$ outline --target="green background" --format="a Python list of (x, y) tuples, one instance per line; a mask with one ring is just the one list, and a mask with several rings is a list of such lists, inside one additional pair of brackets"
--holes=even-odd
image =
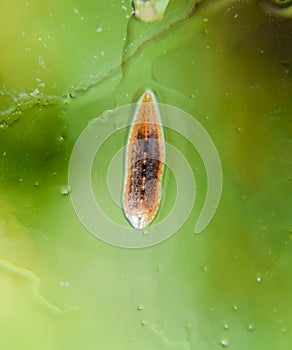
[[(150, 24), (139, 22), (133, 17), (130, 1), (11, 0), (0, 5), (0, 255), (0, 348), (4, 350), (69, 349), (211, 350), (226, 347), (234, 349), (289, 349), (292, 345), (292, 305), (291, 146), (292, 80), (291, 76), (292, 40), (292, 23), (288, 16), (282, 17), (255, 1), (201, 1), (196, 8), (193, 0), (171, 0), (162, 21)], [(107, 245), (87, 232), (76, 216), (70, 201), (67, 176), (71, 151), (79, 135), (89, 122), (107, 110), (132, 102), (148, 86), (158, 93), (160, 101), (180, 108), (194, 116), (206, 129), (214, 141), (222, 162), (224, 181), (221, 201), (215, 216), (207, 228), (198, 236), (192, 232), (206, 192), (206, 175), (201, 161), (191, 145), (174, 132), (166, 132), (166, 139), (185, 154), (193, 168), (198, 186), (198, 198), (192, 214), (179, 232), (169, 240), (151, 248), (130, 250)], [(126, 134), (113, 138), (113, 147), (121, 147)], [(169, 193), (175, 190), (175, 182), (170, 175), (167, 186)], [(106, 174), (107, 151), (101, 164), (101, 173)], [(106, 210), (117, 210), (109, 200)]]

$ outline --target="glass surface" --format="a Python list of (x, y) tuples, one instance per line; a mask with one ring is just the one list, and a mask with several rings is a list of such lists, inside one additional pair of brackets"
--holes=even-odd
[[(228, 347), (239, 350), (253, 349), (286, 350), (292, 347), (292, 254), (291, 195), (292, 79), (291, 75), (292, 45), (292, 1), (170, 0), (160, 20), (147, 23), (135, 18), (130, 0), (68, 1), (11, 0), (0, 4), (0, 291), (0, 348), (15, 350), (135, 349), (146, 350), (213, 350)], [(90, 233), (76, 215), (70, 197), (75, 189), (69, 187), (68, 174), (71, 153), (79, 137), (95, 118), (106, 124), (103, 113), (134, 102), (146, 88), (152, 88), (160, 102), (188, 113), (204, 128), (214, 143), (221, 161), (223, 177), (222, 195), (214, 217), (200, 235), (193, 232), (208, 191), (208, 180), (204, 160), (188, 138), (165, 126), (165, 139), (185, 157), (192, 171), (196, 186), (195, 203), (187, 220), (176, 234), (159, 244), (139, 249), (126, 249), (107, 244)], [(101, 148), (94, 161), (91, 175), (93, 191), (101, 191), (103, 213), (119, 224), (130, 227), (116, 202), (118, 186), (113, 195), (108, 189), (108, 168), (118, 151), (127, 143), (127, 129), (116, 124), (116, 131)], [(155, 221), (159, 223), (171, 213), (177, 194), (176, 168), (165, 167), (161, 208)], [(121, 183), (124, 171), (122, 164), (110, 178), (111, 183)], [(154, 7), (160, 5), (158, 1), (150, 1)]]

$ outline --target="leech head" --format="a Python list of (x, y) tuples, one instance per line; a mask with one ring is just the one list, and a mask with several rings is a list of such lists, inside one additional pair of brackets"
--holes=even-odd
[(143, 96), (142, 101), (144, 103), (146, 103), (153, 102), (152, 95), (150, 91), (148, 89)]

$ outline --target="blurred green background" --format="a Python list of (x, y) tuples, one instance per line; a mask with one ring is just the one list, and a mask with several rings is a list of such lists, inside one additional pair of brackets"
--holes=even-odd
[[(143, 23), (134, 18), (130, 1), (11, 0), (0, 4), (0, 293), (0, 348), (12, 350), (106, 349), (175, 350), (210, 350), (228, 347), (235, 349), (290, 349), (292, 345), (292, 256), (291, 193), (292, 79), (291, 75), (292, 41), (292, 22), (289, 7), (279, 8), (280, 1), (207, 1), (170, 0), (163, 20), (153, 23)], [(181, 108), (195, 117), (211, 135), (221, 158), (224, 178), (222, 198), (217, 213), (207, 228), (198, 236), (192, 232), (206, 192), (206, 175), (201, 161), (191, 145), (174, 132), (166, 132), (167, 140), (183, 152), (193, 167), (198, 187), (198, 198), (192, 214), (179, 232), (166, 242), (147, 249), (130, 250), (110, 246), (92, 236), (80, 223), (71, 205), (67, 177), (70, 155), (77, 138), (90, 121), (110, 109), (132, 102), (146, 86), (157, 92), (161, 102)], [(124, 137), (122, 133), (113, 142), (113, 147), (121, 147)], [(171, 179), (165, 186), (170, 192), (174, 190), (175, 184)], [(100, 171), (105, 173), (106, 155)]]

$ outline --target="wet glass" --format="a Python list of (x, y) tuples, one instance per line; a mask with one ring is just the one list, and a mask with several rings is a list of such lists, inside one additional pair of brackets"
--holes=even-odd
[[(12, 0), (0, 5), (0, 273), (0, 348), (18, 350), (57, 349), (178, 349), (212, 350), (228, 347), (236, 349), (289, 349), (292, 345), (292, 271), (291, 176), (292, 98), (292, 4), (290, 0), (264, 0), (252, 1), (218, 0), (80, 1), (26, 1)], [(131, 228), (120, 205), (124, 172), (124, 151), (130, 126), (119, 117), (112, 119), (123, 105), (132, 105), (147, 88), (153, 90), (161, 104), (161, 114), (167, 146), (165, 172), (163, 177), (161, 205), (156, 218), (143, 232)], [(89, 171), (83, 179), (81, 167), (70, 168), (71, 157), (81, 135), (84, 139), (90, 125), (97, 136), (88, 142), (88, 152), (105, 136), (104, 141), (92, 159)], [(112, 244), (98, 237), (118, 237), (123, 230), (147, 242), (147, 248)], [(71, 199), (78, 190), (78, 177), (90, 184), (95, 201), (90, 202), (80, 191), (81, 214), (76, 211)], [(96, 220), (94, 235), (86, 225), (86, 214), (94, 213), (95, 207), (112, 223), (112, 229)], [(212, 214), (199, 233), (194, 229), (206, 202), (216, 192), (216, 198), (209, 208)], [(88, 155), (86, 149), (77, 155), (84, 161)], [(163, 230), (168, 239), (155, 242)], [(69, 170), (76, 181), (71, 187)], [(181, 213), (187, 213), (185, 221), (181, 222)], [(208, 158), (214, 150), (219, 157)], [(167, 235), (177, 225), (175, 234)], [(110, 122), (111, 133), (105, 134)], [(131, 106), (127, 110), (131, 121)]]

